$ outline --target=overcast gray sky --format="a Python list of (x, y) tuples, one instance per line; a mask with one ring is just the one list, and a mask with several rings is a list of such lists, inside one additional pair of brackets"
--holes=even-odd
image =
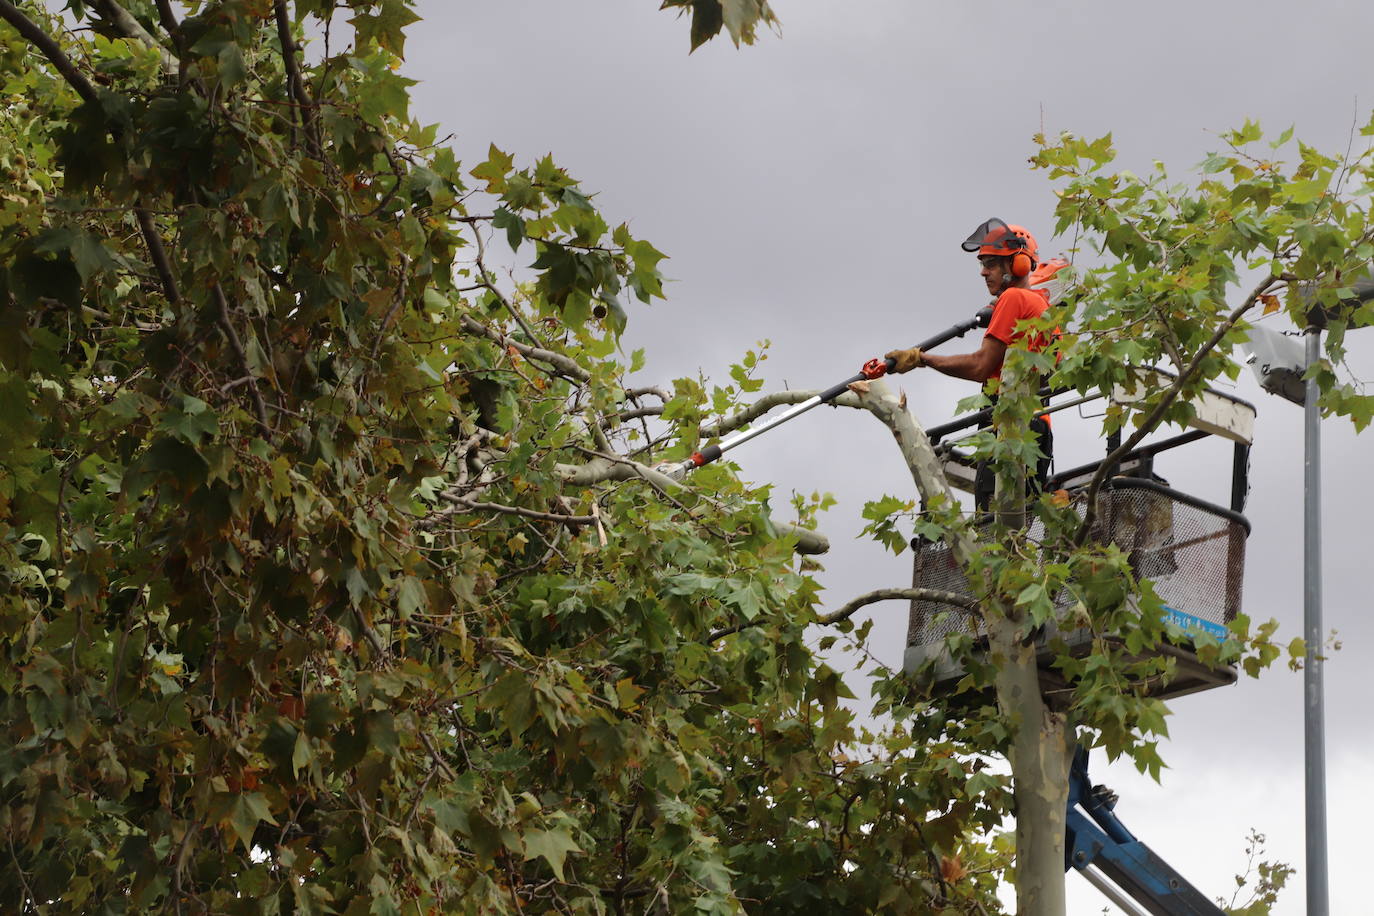
[[(739, 52), (720, 39), (688, 57), (686, 24), (658, 10), (654, 0), (427, 0), (408, 40), (406, 74), (421, 81), (414, 96), (418, 116), (454, 132), (459, 154), (475, 165), (492, 141), (527, 163), (549, 151), (593, 192), (609, 221), (625, 220), (668, 254), (669, 302), (631, 309), (628, 346), (647, 349), (646, 381), (701, 372), (713, 378), (761, 338), (772, 340), (768, 387), (825, 387), (892, 346), (910, 344), (971, 314), (986, 298), (971, 257), (957, 247), (977, 223), (993, 215), (1031, 227), (1046, 254), (1069, 244), (1050, 237), (1054, 194), (1043, 174), (1027, 169), (1034, 132), (1114, 133), (1124, 167), (1143, 172), (1158, 158), (1180, 179), (1219, 144), (1215, 135), (1252, 117), (1275, 133), (1292, 124), (1310, 145), (1341, 152), (1374, 103), (1373, 5), (1319, 0), (1300, 5), (1263, 0), (1126, 4), (1058, 0), (1027, 6), (875, 0), (773, 0), (783, 31)], [(1121, 793), (1120, 815), (1133, 830), (1210, 895), (1230, 893), (1250, 826), (1269, 834), (1271, 855), (1303, 868), (1302, 676), (1282, 670), (1176, 702), (1162, 785), (1095, 756), (1094, 775)], [(1367, 698), (1374, 654), (1368, 580), (1374, 432), (1357, 438), (1342, 421), (1324, 427), (1325, 620), (1345, 645), (1327, 664), (1332, 912), (1362, 912), (1368, 895), (1363, 837), (1373, 816), (1374, 744)], [(835, 545), (823, 577), (831, 607), (869, 588), (909, 583), (910, 561), (856, 538), (862, 504), (885, 493), (909, 495), (910, 482), (886, 431), (865, 414), (824, 409), (733, 452), (747, 478), (775, 483), (781, 506), (790, 490), (832, 490), (841, 502), (822, 522)], [(1235, 391), (1258, 406), (1245, 604), (1252, 618), (1279, 618), (1284, 637), (1301, 636), (1301, 409), (1263, 394), (1247, 375)], [(1161, 463), (1160, 471), (1180, 488), (1224, 504), (1230, 449), (1217, 443)], [(918, 421), (940, 423), (972, 386), (919, 371), (900, 379)], [(905, 608), (892, 603), (875, 607), (874, 651), (897, 666), (905, 639)], [(1068, 417), (1056, 424), (1061, 468), (1096, 456), (1092, 421)], [(1355, 374), (1374, 379), (1374, 330), (1350, 339)], [(1071, 912), (1097, 912), (1105, 902), (1085, 882), (1071, 877)], [(1277, 912), (1304, 912), (1301, 873)]]

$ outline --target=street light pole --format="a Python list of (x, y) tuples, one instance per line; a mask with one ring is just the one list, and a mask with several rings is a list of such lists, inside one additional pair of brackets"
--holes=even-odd
[[(1304, 636), (1306, 647), (1304, 670), (1304, 740), (1306, 835), (1306, 876), (1307, 913), (1311, 916), (1328, 916), (1327, 808), (1325, 779), (1324, 704), (1322, 673), (1321, 519), (1320, 432), (1319, 390), (1315, 378), (1308, 376), (1304, 401)], [(1307, 367), (1315, 366), (1321, 358), (1321, 327), (1311, 326), (1306, 333)]]
[(1304, 406), (1304, 638), (1306, 649), (1304, 668), (1304, 741), (1307, 916), (1329, 916), (1326, 781), (1322, 657), (1323, 641), (1321, 564), (1320, 389), (1311, 370), (1321, 361), (1321, 332), (1334, 317), (1355, 319), (1347, 330), (1374, 325), (1369, 318), (1356, 314), (1374, 300), (1374, 276), (1366, 276), (1351, 284), (1348, 294), (1332, 307), (1314, 303), (1312, 290), (1303, 293), (1309, 302), (1305, 354), (1284, 335), (1254, 327), (1246, 345), (1251, 363), (1264, 390)]

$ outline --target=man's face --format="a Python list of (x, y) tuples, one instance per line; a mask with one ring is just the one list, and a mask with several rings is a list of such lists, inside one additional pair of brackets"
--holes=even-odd
[(984, 280), (990, 294), (996, 296), (1003, 292), (1008, 282), (1007, 270), (1004, 258), (989, 255), (979, 257), (980, 273)]

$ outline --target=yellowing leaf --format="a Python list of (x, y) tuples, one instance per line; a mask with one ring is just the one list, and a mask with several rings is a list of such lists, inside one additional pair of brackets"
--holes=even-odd
[(616, 683), (616, 694), (621, 709), (630, 710), (637, 708), (637, 700), (644, 693), (644, 689), (634, 684), (632, 678), (624, 678)]
[(1263, 314), (1268, 315), (1278, 311), (1281, 306), (1281, 302), (1277, 296), (1270, 294), (1264, 294), (1259, 298), (1263, 304)]
[(942, 856), (940, 864), (941, 874), (946, 883), (954, 883), (968, 876), (968, 870), (963, 866), (959, 855), (952, 856)]

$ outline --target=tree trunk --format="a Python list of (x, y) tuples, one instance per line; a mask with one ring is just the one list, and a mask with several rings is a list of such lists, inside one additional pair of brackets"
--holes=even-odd
[(989, 623), (993, 661), (998, 670), (996, 685), (999, 706), (1008, 719), (1014, 737), (1010, 754), (1015, 800), (1015, 815), (1017, 912), (1022, 916), (1062, 916), (1066, 913), (1064, 856), (1066, 812), (1069, 774), (1074, 746), (1064, 715), (1049, 710), (1041, 696), (1034, 646), (1023, 645), (1013, 620), (1001, 619)]
[[(1013, 736), (1010, 757), (1014, 792), (1016, 856), (1015, 877), (1018, 916), (1065, 916), (1065, 836), (1069, 773), (1075, 745), (1065, 716), (1049, 709), (1041, 693), (1035, 643), (1027, 633), (1029, 622), (1007, 602), (1000, 607), (1004, 614), (988, 616), (990, 648), (997, 673), (995, 684), (999, 708), (1007, 718)], [(1028, 469), (1020, 466), (1014, 473), (999, 474), (993, 507), (999, 524), (1010, 531), (1023, 531), (1027, 525), (1026, 496)], [(1023, 395), (1030, 386), (1026, 380), (1016, 382)]]

